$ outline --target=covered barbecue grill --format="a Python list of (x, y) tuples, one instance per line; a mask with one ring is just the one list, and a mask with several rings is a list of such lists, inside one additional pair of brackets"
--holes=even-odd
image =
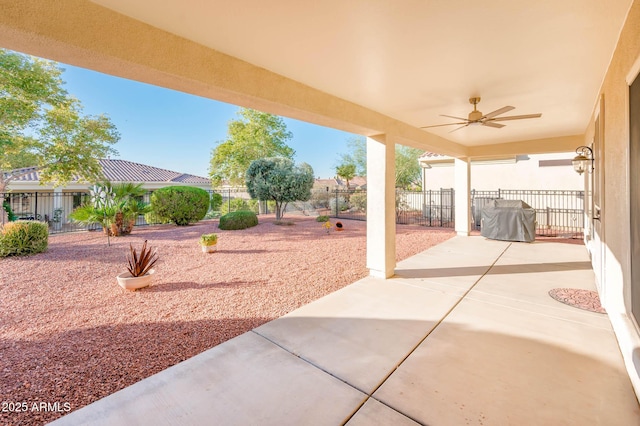
[(508, 200), (496, 199), (484, 207), (481, 212), (482, 219), (481, 226), (481, 235), (487, 238), (498, 240), (512, 241), (531, 242), (535, 240), (535, 230), (536, 212), (531, 206), (520, 200)]

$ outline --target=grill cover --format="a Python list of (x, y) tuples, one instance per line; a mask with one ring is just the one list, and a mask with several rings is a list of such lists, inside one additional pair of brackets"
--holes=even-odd
[(496, 199), (484, 207), (481, 212), (482, 218), (481, 235), (487, 238), (498, 240), (512, 241), (531, 242), (535, 240), (535, 227), (536, 213), (534, 209), (524, 202), (520, 200), (508, 200)]

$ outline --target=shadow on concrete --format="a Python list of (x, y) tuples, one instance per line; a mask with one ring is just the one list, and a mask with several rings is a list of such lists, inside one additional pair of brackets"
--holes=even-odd
[(474, 266), (443, 268), (433, 268), (407, 269), (399, 268), (395, 270), (396, 276), (404, 278), (430, 278), (445, 277), (468, 276), (481, 276), (485, 274), (493, 275), (531, 273), (556, 272), (575, 270), (592, 270), (591, 262), (583, 261), (585, 262), (556, 262), (552, 263), (499, 265), (494, 265), (493, 267), (483, 266)]

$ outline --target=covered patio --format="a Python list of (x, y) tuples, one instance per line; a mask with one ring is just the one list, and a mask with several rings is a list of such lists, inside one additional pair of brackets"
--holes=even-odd
[[(640, 25), (640, 0), (571, 0), (552, 2), (388, 1), (238, 2), (89, 0), (0, 0), (0, 46), (114, 75), (367, 136), (367, 264), (371, 277), (64, 418), (62, 423), (104, 418), (104, 422), (148, 423), (154, 417), (163, 422), (217, 418), (228, 423), (297, 423), (302, 418), (327, 423), (385, 421), (389, 416), (431, 424), (563, 424), (638, 424), (639, 367), (640, 339)], [(470, 235), (470, 161), (509, 155), (570, 152), (581, 146), (592, 152), (585, 182), (585, 248), (544, 243), (528, 245), (486, 241)], [(395, 259), (395, 144), (407, 145), (454, 158), (457, 239), (397, 265)], [(469, 100), (479, 97), (485, 113), (517, 107), (515, 114), (542, 114), (539, 118), (505, 121), (505, 128), (476, 122), (450, 133), (451, 127), (429, 127), (467, 118)], [(609, 316), (575, 310), (548, 298), (547, 291), (555, 286), (596, 288)]]
[(547, 295), (550, 289), (561, 287), (595, 290), (594, 277), (585, 246), (554, 242), (516, 243), (488, 240), (482, 237), (457, 237), (399, 263), (393, 279), (369, 277), (118, 392), (56, 421), (56, 425), (97, 424), (205, 424), (410, 425), (507, 424), (530, 425), (639, 425), (640, 411), (607, 315), (564, 305)]

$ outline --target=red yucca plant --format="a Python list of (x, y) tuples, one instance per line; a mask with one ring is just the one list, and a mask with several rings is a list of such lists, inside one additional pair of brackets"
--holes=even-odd
[(151, 253), (151, 249), (147, 249), (147, 240), (145, 240), (141, 249), (139, 257), (138, 254), (130, 243), (130, 252), (127, 258), (128, 263), (127, 268), (130, 273), (133, 277), (137, 277), (145, 275), (155, 264), (157, 262), (158, 258), (157, 252)]

